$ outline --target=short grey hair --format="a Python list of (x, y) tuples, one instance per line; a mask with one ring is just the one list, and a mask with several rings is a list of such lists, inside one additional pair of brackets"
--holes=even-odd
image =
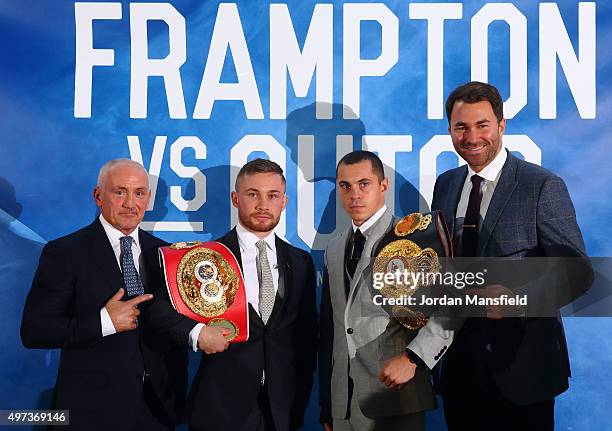
[(99, 171), (97, 183), (97, 187), (104, 188), (105, 183), (109, 173), (116, 167), (120, 165), (127, 165), (141, 169), (147, 178), (147, 188), (149, 188), (149, 182), (148, 173), (142, 164), (139, 163), (127, 158), (116, 158), (108, 161), (101, 167)]

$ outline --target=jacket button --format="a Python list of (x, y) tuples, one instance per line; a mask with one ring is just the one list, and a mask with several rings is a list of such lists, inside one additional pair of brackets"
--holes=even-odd
[(347, 334), (353, 334), (354, 331), (353, 328), (348, 328), (347, 330)]

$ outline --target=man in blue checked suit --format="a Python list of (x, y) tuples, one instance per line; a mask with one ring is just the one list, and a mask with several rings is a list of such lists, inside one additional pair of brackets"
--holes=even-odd
[[(563, 180), (542, 167), (520, 160), (503, 148), (502, 139), (507, 124), (503, 116), (503, 102), (496, 88), (488, 84), (471, 82), (454, 90), (447, 99), (446, 106), (450, 134), (456, 151), (468, 164), (443, 173), (436, 181), (431, 209), (442, 211), (454, 240), (457, 257), (573, 257), (586, 260), (584, 243), (576, 219), (574, 208)], [(486, 318), (467, 317), (438, 365), (438, 387), (443, 397), (445, 416), (449, 430), (504, 430), (509, 429), (550, 430), (554, 429), (554, 398), (568, 388), (570, 369), (566, 342), (558, 308), (586, 290), (591, 283), (586, 280), (569, 295), (552, 295), (558, 302), (553, 305), (553, 312), (548, 314), (527, 313), (520, 307), (487, 307)], [(553, 292), (560, 287), (555, 284), (555, 272), (550, 270), (538, 275), (537, 280), (526, 279), (521, 287), (526, 293)], [(509, 287), (487, 279), (487, 287), (479, 292), (482, 296), (493, 297), (516, 293)], [(540, 297), (533, 294), (532, 301)]]

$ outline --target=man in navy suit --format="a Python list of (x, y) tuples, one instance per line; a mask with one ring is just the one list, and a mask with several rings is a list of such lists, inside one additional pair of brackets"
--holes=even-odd
[(217, 240), (228, 247), (236, 258), (244, 276), (249, 318), (249, 338), (246, 342), (229, 344), (225, 339), (222, 328), (204, 325), (179, 314), (171, 306), (167, 295), (159, 295), (150, 307), (154, 310), (153, 323), (156, 329), (173, 337), (177, 342), (203, 352), (200, 366), (191, 386), (186, 409), (186, 420), (192, 431), (292, 431), (301, 427), (310, 394), (316, 362), (317, 327), (315, 270), (311, 256), (305, 251), (291, 245), (275, 235), (274, 230), (287, 203), (286, 182), (282, 169), (273, 160), (255, 159), (240, 168), (231, 200), (238, 211), (239, 224)]
[[(450, 134), (455, 150), (468, 165), (447, 171), (437, 179), (431, 209), (442, 210), (455, 241), (455, 255), (465, 257), (574, 257), (585, 259), (585, 248), (572, 203), (563, 180), (542, 167), (520, 160), (503, 148), (502, 139), (507, 124), (503, 116), (503, 102), (496, 88), (486, 83), (470, 82), (454, 90), (447, 99), (446, 106)], [(567, 390), (570, 371), (566, 342), (558, 308), (589, 287), (588, 279), (570, 295), (550, 295), (557, 300), (551, 314), (524, 313), (526, 308), (490, 306), (486, 309), (486, 318), (467, 318), (439, 365), (439, 389), (442, 393), (447, 426), (451, 430), (504, 430), (509, 429), (550, 430), (554, 429), (554, 397)], [(532, 280), (526, 280), (520, 288), (530, 295), (531, 302), (543, 299), (533, 292), (554, 292), (559, 289), (555, 271), (549, 270)], [(499, 297), (516, 293), (508, 286), (490, 279), (487, 287), (478, 291), (482, 297)]]
[(93, 196), (102, 213), (92, 224), (76, 232), (48, 243), (43, 249), (38, 268), (25, 304), (21, 328), (21, 337), (25, 348), (62, 349), (52, 408), (69, 410), (71, 430), (144, 430), (155, 431), (170, 430), (179, 422), (185, 397), (187, 378), (187, 352), (166, 342), (150, 330), (147, 306), (161, 280), (158, 259), (158, 248), (166, 243), (138, 228), (150, 199), (148, 175), (142, 166), (128, 159), (117, 159), (107, 162), (101, 169)]

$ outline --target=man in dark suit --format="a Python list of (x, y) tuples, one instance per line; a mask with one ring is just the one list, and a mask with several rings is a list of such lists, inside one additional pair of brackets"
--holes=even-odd
[[(477, 82), (470, 82), (454, 90), (447, 99), (446, 106), (450, 134), (455, 150), (468, 164), (444, 173), (436, 181), (431, 209), (442, 210), (450, 230), (454, 234), (456, 255), (464, 257), (490, 257), (519, 258), (526, 266), (530, 258), (572, 257), (585, 259), (585, 248), (572, 203), (563, 180), (539, 166), (520, 160), (503, 148), (502, 139), (506, 124), (501, 97), (494, 86)], [(554, 428), (554, 398), (567, 389), (570, 370), (564, 331), (557, 309), (576, 295), (554, 294), (560, 289), (558, 276), (564, 269), (559, 265), (556, 270), (549, 268), (531, 273), (533, 278), (513, 286), (489, 279), (486, 288), (473, 291), (482, 297), (498, 298), (505, 294), (512, 296), (519, 291), (529, 294), (529, 307), (489, 305), (486, 310), (486, 318), (467, 318), (455, 338), (438, 369), (447, 425), (450, 430), (504, 430), (509, 429), (550, 430)], [(559, 303), (552, 304), (553, 312), (549, 314), (528, 311), (544, 299), (543, 292), (552, 292)], [(584, 279), (575, 294), (581, 294), (590, 284)]]
[(21, 328), (21, 338), (26, 348), (62, 349), (52, 408), (70, 410), (70, 430), (171, 430), (179, 421), (185, 397), (187, 378), (187, 356), (184, 350), (172, 346), (150, 331), (147, 301), (151, 299), (161, 280), (158, 261), (158, 249), (164, 242), (138, 228), (150, 199), (147, 173), (142, 166), (128, 159), (117, 159), (107, 162), (101, 169), (93, 196), (102, 213), (91, 225), (69, 235), (50, 242), (45, 246), (24, 309)]
[(239, 225), (218, 240), (229, 248), (237, 259), (243, 273), (249, 310), (249, 340), (244, 343), (228, 344), (221, 328), (203, 325), (178, 314), (171, 308), (168, 298), (157, 299), (152, 305), (155, 310), (156, 326), (159, 330), (172, 336), (180, 343), (204, 351), (199, 369), (192, 384), (187, 404), (187, 421), (192, 430), (221, 431), (285, 431), (300, 428), (308, 402), (316, 363), (316, 340), (317, 334), (315, 292), (315, 274), (312, 259), (307, 252), (292, 246), (275, 235), (273, 231), (287, 202), (285, 180), (282, 169), (272, 161), (255, 159), (242, 167), (237, 177), (232, 203), (238, 209)]

